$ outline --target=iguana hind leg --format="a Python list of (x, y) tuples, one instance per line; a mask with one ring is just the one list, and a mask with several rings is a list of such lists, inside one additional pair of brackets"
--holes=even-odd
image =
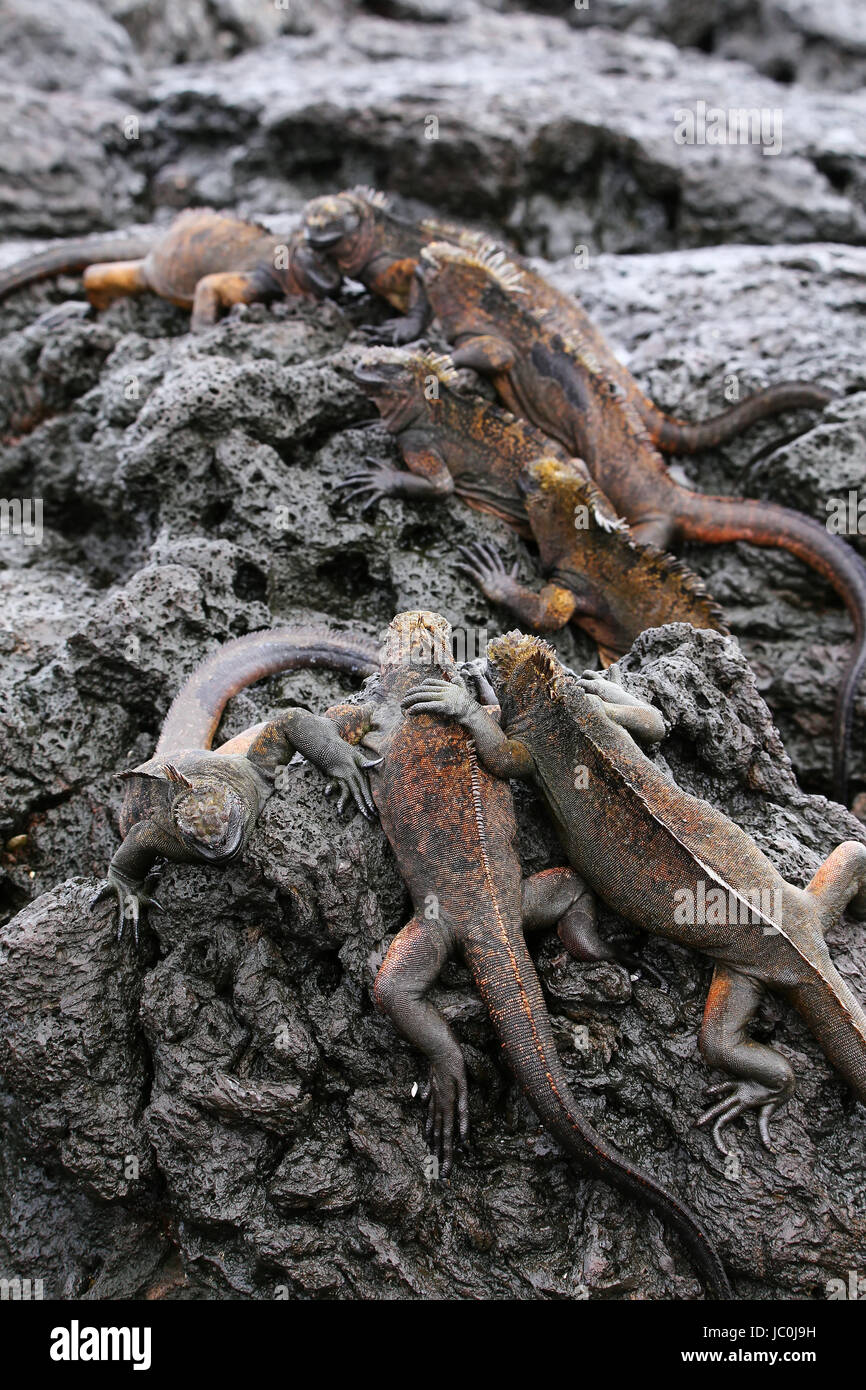
[(98, 310), (104, 310), (116, 299), (146, 292), (150, 287), (144, 272), (144, 260), (139, 260), (98, 263), (87, 267), (83, 274), (83, 283), (89, 302)]
[(833, 926), (845, 910), (857, 920), (866, 920), (866, 845), (858, 841), (846, 841), (839, 845), (826, 859), (809, 884), (806, 891), (818, 900), (819, 925), (822, 932)]
[(516, 577), (518, 566), (516, 562), (508, 572), (496, 547), (486, 542), (476, 542), (472, 546), (459, 547), (457, 569), (471, 578), (490, 601), (500, 603), (516, 615), (524, 625), (537, 632), (552, 632), (561, 629), (575, 613), (579, 606), (576, 596), (569, 590), (555, 584), (546, 584), (538, 594), (520, 583)]
[(537, 873), (524, 880), (522, 905), (524, 931), (556, 925), (560, 939), (571, 956), (582, 962), (614, 961), (647, 975), (666, 993), (668, 986), (663, 977), (651, 967), (614, 942), (607, 942), (598, 934), (596, 901), (592, 892), (573, 870), (566, 868), (554, 868)]
[(273, 289), (266, 286), (254, 272), (244, 273), (225, 272), (208, 275), (199, 280), (196, 286), (190, 325), (193, 332), (200, 332), (216, 323), (222, 311), (235, 304), (261, 302), (274, 297)]
[(758, 1111), (758, 1129), (763, 1143), (770, 1149), (769, 1122), (773, 1114), (793, 1093), (795, 1080), (791, 1065), (775, 1050), (751, 1038), (746, 1031), (756, 1014), (764, 990), (761, 984), (719, 963), (715, 969), (706, 1004), (699, 1043), (702, 1054), (708, 1065), (728, 1072), (737, 1079), (711, 1087), (707, 1093), (720, 1099), (695, 1122), (700, 1127), (712, 1125), (713, 1140), (721, 1153), (728, 1154), (722, 1138), (722, 1129), (736, 1118), (753, 1109)]
[(431, 1060), (429, 1080), (420, 1097), (429, 1102), (425, 1136), (427, 1143), (440, 1162), (440, 1176), (447, 1177), (451, 1172), (456, 1134), (464, 1142), (468, 1136), (469, 1121), (467, 1080), (461, 1048), (444, 1018), (424, 997), (437, 978), (451, 951), (450, 943), (436, 921), (426, 921), (415, 915), (402, 929), (393, 940), (376, 977), (374, 995), (377, 1004), (402, 1034)]

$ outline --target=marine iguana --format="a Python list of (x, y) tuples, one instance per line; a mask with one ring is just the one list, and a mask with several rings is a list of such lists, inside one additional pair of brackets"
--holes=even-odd
[(161, 907), (152, 896), (164, 860), (183, 863), (226, 864), (240, 854), (272, 789), (277, 770), (298, 752), (342, 786), (341, 809), (350, 793), (365, 815), (374, 813), (365, 777), (366, 760), (337, 736), (329, 719), (292, 707), (212, 751), (211, 744), (226, 704), (233, 695), (267, 675), (303, 667), (319, 667), (367, 675), (378, 669), (378, 644), (363, 636), (341, 634), (314, 627), (291, 626), (247, 634), (224, 644), (198, 668), (180, 690), (166, 716), (153, 758), (120, 776), (128, 780), (119, 823), (123, 841), (109, 864), (106, 883), (91, 901), (91, 910), (107, 899), (118, 909), (118, 940), (122, 935), (128, 907), (137, 944), (141, 907)]
[(866, 844), (846, 840), (831, 853), (804, 890), (787, 882), (745, 832), (712, 805), (683, 791), (643, 753), (636, 742), (658, 743), (666, 731), (660, 713), (597, 672), (578, 677), (565, 671), (551, 647), (541, 639), (513, 631), (488, 644), (488, 657), (502, 705), (503, 726), (498, 728), (460, 680), (427, 679), (404, 704), (410, 713), (453, 717), (474, 741), (480, 763), (493, 775), (531, 779), (544, 798), (571, 865), (597, 896), (638, 928), (704, 952), (716, 962), (699, 1041), (704, 1059), (733, 1078), (710, 1090), (718, 1099), (696, 1123), (711, 1126), (716, 1146), (726, 1154), (722, 1131), (735, 1117), (756, 1109), (761, 1140), (770, 1147), (769, 1120), (794, 1091), (795, 1077), (788, 1059), (747, 1033), (766, 988), (782, 993), (797, 1009), (832, 1064), (841, 1072), (862, 1102), (866, 1102), (866, 1013), (832, 962), (823, 937), (846, 909), (858, 920), (866, 920)]
[(596, 486), (570, 461), (542, 457), (521, 472), (519, 482), (525, 498), (528, 519), (547, 581), (538, 594), (516, 580), (517, 564), (508, 572), (497, 550), (487, 542), (459, 548), (459, 568), (476, 582), (489, 600), (502, 604), (535, 632), (555, 632), (570, 621), (585, 630), (596, 643), (604, 666), (625, 653), (643, 630), (679, 621), (728, 633), (721, 610), (709, 596), (703, 583), (680, 561), (653, 546), (634, 541)]
[[(559, 934), (569, 950), (582, 958), (597, 951), (610, 958), (583, 909), (584, 886), (570, 869), (552, 869), (523, 880), (516, 846), (517, 826), (509, 787), (478, 764), (474, 741), (454, 722), (409, 716), (405, 709), (432, 670), (443, 684), (460, 679), (450, 646), (450, 625), (436, 613), (407, 612), (393, 619), (383, 648), (381, 672), (367, 683), (361, 703), (338, 706), (327, 712), (342, 736), (363, 748), (372, 763), (369, 788), (413, 903), (413, 916), (393, 940), (375, 980), (375, 999), (400, 1032), (431, 1060), (427, 1138), (442, 1159), (441, 1175), (451, 1172), (455, 1136), (468, 1134), (468, 1094), (462, 1050), (445, 1020), (425, 998), (449, 956), (461, 953), (487, 1006), (510, 1067), (532, 1107), (569, 1154), (603, 1178), (650, 1205), (681, 1234), (717, 1297), (732, 1296), (720, 1259), (693, 1215), (649, 1176), (612, 1148), (586, 1121), (570, 1091), (557, 1052), (537, 976), (524, 941), (524, 929), (559, 923)], [(496, 712), (485, 708), (479, 716), (496, 729)]]
[(199, 207), (182, 212), (164, 232), (152, 227), (139, 232), (99, 234), (61, 242), (0, 271), (0, 298), (34, 281), (81, 269), (89, 302), (97, 309), (104, 309), (115, 299), (150, 291), (184, 309), (192, 309), (191, 330), (195, 333), (215, 324), (222, 310), (238, 303), (270, 302), (285, 296), (323, 297), (339, 288), (340, 277), (336, 270), (314, 251), (300, 230), (287, 239), (227, 213)]
[(854, 699), (866, 665), (866, 565), (849, 545), (809, 517), (774, 503), (698, 493), (676, 482), (669, 472), (638, 409), (578, 336), (569, 336), (531, 310), (532, 294), (521, 269), (507, 260), (493, 242), (469, 252), (444, 241), (426, 247), (421, 254), (422, 271), (430, 300), (448, 339), (456, 345), (451, 355), (455, 366), (468, 366), (490, 377), (506, 406), (558, 440), (569, 453), (582, 459), (598, 487), (631, 528), (634, 538), (667, 550), (677, 539), (715, 543), (744, 540), (756, 545), (787, 550), (811, 566), (831, 584), (848, 607), (855, 629), (855, 642), (837, 697), (834, 719), (833, 774), (836, 795), (844, 801), (847, 795), (847, 769)]
[(386, 429), (395, 436), (408, 471), (391, 469), (372, 458), (336, 486), (362, 502), (361, 514), (383, 497), (397, 496), (416, 501), (434, 501), (455, 494), (472, 507), (501, 518), (527, 539), (532, 535), (519, 482), (521, 471), (542, 455), (568, 459), (567, 450), (530, 424), (482, 398), (469, 399), (453, 390), (458, 375), (449, 357), (431, 352), (382, 347), (369, 350), (354, 368), (354, 379), (376, 405)]
[(691, 453), (723, 443), (761, 419), (798, 407), (821, 408), (831, 400), (833, 394), (808, 382), (795, 381), (776, 383), (708, 420), (692, 424), (667, 415), (641, 392), (633, 377), (611, 349), (576, 299), (558, 290), (523, 259), (476, 231), (432, 218), (413, 221), (401, 216), (384, 193), (363, 186), (314, 199), (304, 209), (301, 224), (312, 248), (332, 258), (344, 275), (359, 281), (398, 310), (400, 316), (380, 325), (365, 328), (369, 335), (396, 346), (418, 339), (433, 316), (423, 281), (415, 275), (424, 246), (444, 241), (473, 253), (490, 244), (521, 266), (530, 311), (543, 318), (548, 327), (581, 343), (585, 352), (596, 362), (599, 373), (635, 405), (655, 445), (664, 452)]
[(387, 429), (396, 437), (410, 472), (392, 469), (374, 459), (336, 486), (363, 500), (362, 512), (384, 495), (431, 501), (455, 493), (470, 505), (504, 519), (522, 535), (538, 542), (542, 567), (552, 578), (539, 595), (519, 585), (489, 544), (459, 551), (460, 565), (491, 601), (505, 604), (535, 631), (554, 631), (572, 619), (596, 641), (605, 663), (624, 653), (643, 629), (676, 621), (726, 632), (721, 611), (708, 595), (702, 581), (674, 557), (635, 541), (589, 477), (580, 460), (569, 460), (565, 450), (534, 427), (480, 398), (466, 399), (450, 389), (457, 376), (448, 357), (383, 347), (364, 356), (355, 371), (355, 379), (378, 406)]

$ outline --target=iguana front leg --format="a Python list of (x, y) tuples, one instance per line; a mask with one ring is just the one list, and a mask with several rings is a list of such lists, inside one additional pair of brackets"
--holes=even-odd
[(517, 616), (524, 625), (538, 632), (552, 632), (561, 629), (578, 610), (578, 600), (571, 591), (555, 584), (547, 584), (538, 594), (516, 580), (517, 561), (508, 572), (498, 551), (487, 542), (477, 542), (471, 546), (460, 547), (458, 551), (459, 560), (455, 567), (473, 580), (491, 602), (500, 603)]
[(406, 313), (392, 318), (378, 325), (372, 324), (362, 324), (360, 330), (370, 342), (399, 346), (415, 341), (421, 337), (432, 318), (432, 311), (422, 279), (416, 273), (410, 282)]
[(403, 447), (403, 455), (409, 472), (394, 469), (369, 455), (365, 459), (365, 466), (335, 485), (335, 491), (347, 489), (352, 500), (363, 502), (358, 514), (362, 515), (384, 497), (394, 496), (414, 500), (439, 500), (454, 493), (454, 481), (445, 461), (434, 449), (410, 448)]
[(267, 278), (256, 272), (223, 272), (210, 274), (199, 280), (195, 289), (190, 326), (193, 333), (201, 332), (216, 324), (222, 311), (236, 304), (248, 304), (266, 301), (275, 297), (274, 287)]
[(721, 1136), (725, 1126), (750, 1109), (758, 1110), (758, 1129), (763, 1143), (770, 1149), (769, 1123), (771, 1116), (793, 1093), (795, 1085), (794, 1073), (786, 1059), (773, 1049), (752, 1039), (746, 1030), (755, 1016), (764, 991), (762, 985), (722, 964), (716, 964), (706, 1004), (699, 1045), (707, 1064), (724, 1070), (739, 1078), (710, 1088), (708, 1095), (722, 1097), (695, 1123), (700, 1127), (711, 1125), (714, 1142), (721, 1153), (728, 1154)]
[(663, 717), (656, 708), (626, 691), (620, 684), (615, 675), (588, 670), (579, 679), (579, 683), (586, 693), (595, 695), (604, 702), (606, 716), (625, 729), (639, 742), (650, 745), (658, 743), (664, 738), (666, 730)]
[(331, 783), (335, 783), (342, 789), (337, 811), (342, 811), (350, 794), (363, 814), (370, 819), (376, 818), (376, 811), (365, 772), (376, 763), (342, 738), (332, 720), (297, 708), (292, 708), (266, 725), (251, 744), (247, 757), (266, 777), (273, 778), (277, 768), (289, 762), (297, 750)]
[(112, 900), (118, 911), (118, 941), (122, 938), (127, 912), (131, 920), (136, 947), (138, 945), (141, 909), (148, 906), (163, 911), (161, 904), (152, 898), (151, 893), (160, 872), (156, 867), (158, 860), (167, 859), (177, 862), (196, 862), (194, 856), (173, 836), (155, 821), (143, 820), (132, 826), (111, 861), (107, 873), (107, 880), (90, 902), (90, 911), (106, 900)]
[(517, 359), (513, 347), (505, 340), (489, 334), (460, 336), (459, 345), (452, 350), (450, 356), (455, 367), (468, 367), (483, 375), (505, 373), (511, 369)]
[(534, 774), (534, 764), (528, 748), (520, 740), (506, 737), (493, 714), (478, 703), (471, 695), (462, 681), (448, 681), (432, 677), (424, 681), (401, 702), (401, 708), (410, 715), (427, 713), (457, 718), (473, 739), (479, 759), (487, 771), (500, 779), (519, 778), (531, 778)]
[(430, 1077), (421, 1097), (429, 1102), (425, 1135), (428, 1145), (440, 1161), (440, 1176), (447, 1177), (451, 1172), (456, 1131), (461, 1141), (467, 1140), (469, 1127), (468, 1094), (465, 1066), (461, 1049), (446, 1021), (424, 996), (435, 981), (452, 950), (437, 924), (421, 920), (416, 915), (406, 924), (393, 940), (376, 978), (373, 994), (379, 1007), (392, 1021), (403, 1036), (421, 1050), (430, 1060)]

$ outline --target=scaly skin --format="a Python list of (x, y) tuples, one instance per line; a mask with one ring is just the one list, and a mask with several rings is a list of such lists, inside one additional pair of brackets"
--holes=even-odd
[(697, 1123), (712, 1126), (715, 1143), (724, 1154), (724, 1126), (749, 1110), (758, 1110), (760, 1136), (769, 1147), (769, 1120), (794, 1090), (794, 1072), (785, 1057), (747, 1034), (766, 988), (782, 993), (800, 1013), (829, 1059), (846, 1078), (861, 1101), (866, 1102), (866, 1014), (832, 962), (823, 937), (846, 909), (860, 920), (866, 919), (866, 844), (846, 841), (829, 856), (805, 890), (786, 882), (746, 833), (711, 805), (682, 791), (645, 756), (635, 740), (658, 742), (665, 733), (660, 713), (595, 672), (579, 678), (565, 672), (552, 649), (540, 639), (513, 632), (488, 644), (488, 656), (503, 709), (504, 728), (495, 728), (465, 687), (429, 679), (420, 692), (426, 711), (456, 718), (475, 741), (480, 762), (494, 775), (532, 779), (545, 801), (572, 866), (591, 889), (615, 911), (641, 929), (702, 951), (716, 962), (699, 1044), (706, 1061), (733, 1078), (710, 1092), (719, 1098)]
[(366, 637), (341, 635), (312, 627), (287, 627), (247, 635), (224, 644), (194, 672), (175, 699), (166, 717), (154, 758), (122, 776), (128, 780), (119, 824), (124, 841), (111, 860), (106, 882), (90, 906), (109, 900), (117, 909), (119, 938), (129, 911), (136, 943), (142, 906), (161, 907), (151, 896), (164, 860), (185, 863), (225, 864), (241, 853), (272, 790), (277, 770), (299, 751), (326, 776), (340, 783), (343, 793), (340, 810), (350, 793), (365, 815), (373, 812), (364, 772), (365, 760), (336, 736), (331, 721), (298, 708), (285, 709), (275, 720), (257, 725), (215, 751), (209, 751), (222, 713), (230, 697), (267, 675), (298, 668), (319, 666), (364, 675), (378, 669), (378, 645)]
[(269, 233), (260, 226), (211, 209), (191, 209), (180, 214), (164, 234), (152, 229), (130, 234), (116, 233), (63, 242), (0, 272), (0, 297), (34, 281), (70, 271), (84, 270), (84, 285), (92, 306), (102, 310), (116, 298), (150, 291), (192, 312), (191, 329), (199, 332), (215, 323), (221, 311), (236, 303), (268, 302), (286, 296), (316, 297), (332, 293), (339, 287), (339, 276), (331, 265), (315, 254), (300, 230), (287, 240)]
[(667, 550), (678, 540), (710, 542), (745, 540), (760, 546), (786, 549), (814, 568), (833, 585), (848, 607), (855, 627), (855, 644), (838, 694), (834, 722), (834, 785), (840, 800), (846, 800), (848, 755), (854, 698), (866, 664), (866, 567), (850, 546), (810, 518), (775, 504), (698, 493), (680, 485), (671, 476), (635, 403), (598, 362), (581, 338), (564, 335), (560, 325), (532, 312), (532, 292), (520, 267), (508, 263), (493, 243), (472, 253), (441, 242), (423, 250), (422, 265), (427, 294), (449, 340), (455, 344), (452, 361), (490, 376), (506, 406), (558, 440), (571, 455), (581, 457), (596, 484), (631, 528), (634, 538)]
[[(491, 242), (478, 232), (430, 218), (411, 222), (396, 212), (385, 195), (368, 188), (359, 188), (312, 200), (304, 210), (302, 224), (312, 247), (333, 258), (343, 274), (359, 281), (399, 310), (401, 316), (367, 331), (381, 341), (397, 345), (413, 341), (421, 335), (433, 314), (422, 282), (414, 277), (424, 247), (442, 241), (471, 252)], [(511, 252), (506, 252), (522, 269), (530, 310), (545, 321), (547, 328), (570, 338), (597, 364), (597, 370), (633, 404), (657, 447), (665, 452), (690, 453), (723, 443), (760, 419), (797, 407), (823, 408), (833, 395), (810, 383), (794, 381), (775, 384), (707, 421), (692, 424), (668, 416), (648, 399), (575, 299), (561, 292)]]
[(709, 596), (703, 584), (683, 563), (657, 548), (634, 541), (590, 479), (570, 461), (542, 457), (523, 472), (520, 479), (533, 536), (538, 545), (541, 567), (550, 578), (539, 594), (521, 585), (515, 578), (516, 565), (509, 574), (495, 548), (485, 543), (461, 549), (462, 567), (491, 601), (500, 602), (536, 633), (557, 631), (569, 621), (585, 630), (596, 643), (605, 666), (626, 652), (643, 630), (679, 621), (727, 633), (721, 611)]
[(542, 455), (567, 459), (566, 450), (526, 422), (479, 398), (470, 400), (450, 389), (457, 375), (449, 358), (431, 353), (379, 347), (366, 354), (354, 370), (355, 379), (367, 396), (375, 402), (386, 428), (396, 439), (409, 472), (386, 469), (376, 459), (338, 485), (363, 502), (362, 513), (384, 496), (397, 496), (416, 501), (436, 501), (455, 494), (474, 508), (501, 518), (527, 539), (532, 537), (520, 482), (522, 472)]
[[(559, 1062), (537, 976), (524, 942), (525, 928), (559, 923), (560, 935), (569, 949), (582, 956), (596, 948), (609, 958), (584, 910), (583, 885), (570, 870), (551, 870), (522, 882), (516, 846), (516, 822), (509, 788), (478, 765), (473, 742), (459, 726), (425, 716), (416, 694), (431, 671), (444, 683), (459, 680), (450, 647), (450, 627), (439, 615), (421, 612), (400, 614), (390, 625), (380, 675), (369, 682), (363, 702), (329, 711), (341, 733), (378, 761), (369, 776), (372, 795), (413, 902), (414, 916), (393, 940), (376, 980), (376, 999), (400, 1031), (430, 1059), (428, 1137), (441, 1157), (443, 1175), (450, 1173), (455, 1135), (468, 1132), (468, 1097), (462, 1052), (448, 1024), (424, 997), (450, 954), (462, 954), (487, 1005), (510, 1066), (533, 1108), (566, 1150), (594, 1172), (651, 1205), (681, 1233), (718, 1297), (731, 1296), (720, 1260), (690, 1212), (596, 1134), (581, 1115)], [(482, 716), (496, 730), (496, 713), (488, 708)]]
[(369, 353), (357, 366), (354, 377), (377, 405), (386, 426), (396, 437), (410, 473), (387, 468), (375, 460), (337, 486), (363, 500), (362, 513), (384, 495), (431, 501), (454, 493), (478, 509), (497, 515), (539, 545), (542, 568), (551, 578), (539, 595), (520, 585), (489, 544), (460, 550), (461, 566), (492, 602), (502, 603), (534, 631), (555, 631), (571, 620), (595, 639), (605, 664), (626, 652), (644, 628), (681, 621), (726, 632), (721, 613), (699, 580), (681, 562), (651, 546), (636, 543), (587, 475), (580, 460), (568, 460), (565, 450), (533, 427), (484, 400), (459, 397), (449, 386), (456, 376), (448, 357), (384, 348)]
[(399, 316), (382, 325), (365, 327), (369, 336), (394, 345), (415, 341), (427, 325), (431, 316), (422, 283), (415, 274), (423, 247), (444, 238), (458, 244), (473, 245), (478, 235), (464, 228), (430, 219), (410, 222), (396, 214), (383, 194), (363, 186), (337, 194), (318, 197), (305, 206), (301, 227), (313, 251), (333, 262), (342, 274), (360, 282), (399, 311)]

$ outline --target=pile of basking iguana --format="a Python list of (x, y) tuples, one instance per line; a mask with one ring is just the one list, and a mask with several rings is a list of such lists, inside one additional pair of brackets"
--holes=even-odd
[[(638, 928), (705, 952), (715, 965), (699, 1043), (706, 1062), (728, 1074), (700, 1123), (725, 1153), (725, 1126), (751, 1110), (768, 1145), (770, 1119), (794, 1091), (790, 1062), (748, 1032), (766, 988), (782, 993), (802, 1015), (829, 1059), (866, 1103), (866, 1014), (830, 960), (823, 936), (845, 911), (866, 920), (866, 843), (840, 844), (805, 889), (786, 882), (746, 834), (713, 806), (684, 792), (642, 752), (665, 735), (661, 715), (602, 672), (569, 672), (541, 636), (512, 631), (490, 643), (486, 661), (457, 667), (445, 617), (419, 610), (394, 617), (382, 646), (367, 637), (303, 626), (252, 633), (220, 647), (190, 678), (168, 712), (153, 759), (127, 773), (119, 847), (93, 905), (109, 900), (137, 939), (143, 907), (160, 907), (154, 896), (165, 861), (221, 865), (242, 852), (283, 765), (299, 752), (367, 816), (378, 816), (411, 896), (415, 913), (393, 940), (374, 982), (378, 1006), (429, 1060), (427, 1138), (448, 1177), (469, 1117), (466, 1071), (459, 1041), (426, 996), (451, 954), (462, 954), (485, 1002), (510, 1066), (534, 1110), (570, 1155), (632, 1196), (645, 1200), (683, 1236), (715, 1297), (731, 1296), (721, 1258), (691, 1211), (605, 1141), (584, 1118), (566, 1080), (525, 936), (526, 930), (555, 926), (566, 949), (580, 961), (635, 960), (598, 935), (595, 904), (600, 900)], [(0, 274), (0, 296), (43, 276), (79, 268), (94, 306), (147, 289), (192, 310), (192, 329), (205, 330), (227, 306), (296, 294), (322, 298), (350, 277), (387, 301), (400, 315), (370, 332), (386, 343), (364, 354), (355, 376), (399, 444), (406, 471), (368, 460), (341, 484), (367, 509), (387, 495), (428, 502), (454, 494), (535, 542), (547, 581), (539, 593), (520, 584), (487, 542), (461, 552), (461, 570), (537, 635), (575, 621), (591, 635), (608, 666), (647, 628), (677, 621), (725, 632), (724, 617), (696, 576), (667, 551), (676, 540), (743, 541), (789, 549), (832, 582), (851, 610), (857, 638), (836, 706), (834, 784), (844, 799), (853, 699), (866, 662), (866, 567), (846, 543), (795, 511), (766, 503), (697, 494), (673, 480), (662, 455), (715, 445), (773, 412), (828, 403), (829, 393), (805, 383), (781, 383), (698, 426), (670, 418), (646, 399), (580, 307), (506, 249), (478, 233), (443, 223), (402, 219), (382, 194), (357, 189), (308, 204), (299, 230), (287, 243), (251, 223), (205, 209), (184, 213), (170, 229), (64, 243)], [(266, 674), (319, 665), (366, 677), (362, 694), (320, 714), (293, 707), (214, 750), (211, 743), (228, 699)], [(569, 865), (522, 877), (509, 778), (533, 781), (558, 833)], [(680, 894), (718, 888), (726, 909), (694, 923), (675, 910)], [(465, 392), (459, 368), (489, 376), (505, 408)], [(451, 349), (449, 357), (416, 343), (434, 316)]]

